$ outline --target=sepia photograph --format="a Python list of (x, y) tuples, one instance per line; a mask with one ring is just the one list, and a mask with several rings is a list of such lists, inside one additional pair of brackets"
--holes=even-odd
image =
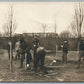
[(50, 82), (84, 82), (84, 3), (83, 1), (69, 2), (63, 2), (53, 1), (35, 1), (37, 2), (31, 1), (0, 1), (0, 82)]

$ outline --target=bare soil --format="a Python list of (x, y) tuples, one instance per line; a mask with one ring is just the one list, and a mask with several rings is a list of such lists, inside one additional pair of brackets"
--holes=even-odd
[[(2, 50), (1, 48), (0, 53), (0, 81), (3, 82), (68, 82), (66, 81), (71, 82), (84, 81), (84, 68), (83, 64), (84, 64), (82, 60), (81, 68), (79, 69), (77, 69), (77, 64), (78, 56), (77, 52), (73, 51), (69, 51), (68, 58), (68, 62), (67, 64), (63, 64), (62, 61), (62, 53), (60, 50), (57, 54), (57, 58), (55, 55), (55, 53), (51, 53), (47, 55), (46, 54), (45, 65), (45, 70), (49, 73), (47, 74), (40, 72), (36, 73), (32, 70), (29, 70), (25, 71), (25, 67), (21, 68), (19, 68), (20, 66), (20, 60), (17, 61), (13, 60), (12, 65), (12, 73), (10, 70), (10, 62), (8, 58), (8, 55), (7, 50)], [(50, 65), (54, 59), (58, 59), (56, 61), (56, 63), (54, 63), (51, 65)]]

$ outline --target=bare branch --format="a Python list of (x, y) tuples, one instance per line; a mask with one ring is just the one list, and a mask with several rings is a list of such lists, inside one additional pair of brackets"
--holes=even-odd
[(44, 35), (46, 30), (47, 25), (46, 24), (42, 24), (43, 31)]
[[(72, 33), (74, 29), (75, 29), (75, 31), (77, 31), (77, 35), (78, 37), (81, 37), (81, 34), (82, 34), (82, 30), (83, 29), (82, 26), (83, 26), (83, 20), (84, 20), (84, 10), (83, 10), (83, 3), (79, 3), (78, 6), (75, 9), (74, 11), (76, 12), (74, 13), (74, 20), (73, 21), (75, 26), (74, 26), (75, 28), (74, 29), (72, 28)], [(71, 23), (70, 25), (72, 25)], [(71, 26), (72, 27), (72, 26)]]
[(13, 36), (15, 31), (17, 27), (15, 18), (14, 17), (13, 6), (11, 6), (9, 10), (10, 10), (8, 16), (7, 20), (8, 18), (7, 23), (4, 24), (3, 28), (4, 32), (6, 35), (7, 36), (11, 36), (9, 37)]

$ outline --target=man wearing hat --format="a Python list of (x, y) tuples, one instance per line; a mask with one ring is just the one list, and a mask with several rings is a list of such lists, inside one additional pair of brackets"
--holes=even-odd
[(34, 59), (35, 57), (37, 48), (39, 47), (39, 38), (38, 40), (37, 35), (35, 35), (33, 40), (33, 44), (34, 52)]
[(35, 35), (33, 41), (33, 45), (34, 55), (33, 59), (34, 57), (34, 68), (36, 64), (36, 58), (37, 60), (36, 56), (36, 53), (37, 49), (39, 46), (39, 38), (38, 40), (37, 35)]
[(19, 38), (15, 45), (15, 50), (16, 54), (15, 58), (16, 60), (18, 56), (19, 59), (20, 55), (20, 48), (21, 42), (20, 44), (20, 40)]
[(67, 39), (65, 39), (62, 47), (63, 47), (63, 56), (62, 57), (63, 63), (67, 64), (67, 59), (68, 49), (69, 47)]

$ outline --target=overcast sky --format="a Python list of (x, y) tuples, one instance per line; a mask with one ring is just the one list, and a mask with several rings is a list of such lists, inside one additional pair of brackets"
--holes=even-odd
[[(46, 28), (46, 32), (54, 32), (55, 30), (54, 28), (55, 24), (56, 21), (57, 30), (57, 33), (61, 33), (60, 32), (68, 29), (68, 27), (70, 24), (72, 20), (74, 13), (74, 9), (76, 2), (14, 2), (12, 3), (13, 5), (14, 17), (15, 17), (17, 24), (17, 28), (15, 32), (17, 33), (30, 32), (43, 32), (42, 25), (42, 24), (46, 24), (47, 25)], [(0, 2), (0, 31), (3, 32), (3, 26), (4, 24), (7, 20), (8, 11), (11, 3), (7, 2)]]

